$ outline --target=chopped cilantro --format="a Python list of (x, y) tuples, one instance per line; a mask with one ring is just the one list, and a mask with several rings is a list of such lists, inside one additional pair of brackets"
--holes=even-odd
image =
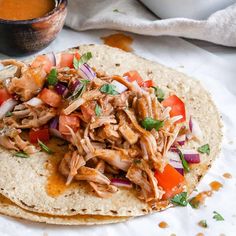
[(57, 71), (54, 67), (50, 72), (47, 78), (48, 85), (54, 86), (57, 82), (58, 81), (57, 76)]
[(114, 9), (113, 12), (115, 12), (119, 13), (119, 10), (118, 9)]
[(159, 102), (162, 102), (164, 99), (164, 94), (163, 90), (158, 87), (153, 87), (155, 86), (151, 87), (154, 88), (155, 92), (155, 94)]
[(95, 112), (96, 116), (100, 116), (102, 112), (102, 109), (101, 108), (97, 103), (95, 107)]
[(184, 156), (180, 150), (178, 149), (179, 156), (180, 158), (185, 171), (185, 172), (189, 172), (190, 170), (188, 163), (185, 159)]
[(105, 85), (101, 86), (100, 91), (103, 93), (114, 95), (120, 94), (115, 90), (116, 87), (114, 85), (110, 84), (103, 84)]
[(218, 213), (219, 212), (213, 211), (214, 217), (213, 215), (213, 219), (215, 219), (217, 221), (224, 221), (224, 220), (223, 216)]
[(206, 153), (208, 156), (210, 153), (210, 149), (209, 144), (206, 144), (202, 146), (197, 149), (198, 151), (198, 152), (202, 153)]
[(5, 114), (5, 117), (11, 117), (13, 113), (9, 111)]
[(153, 129), (153, 128), (157, 130), (157, 131), (164, 125), (164, 121), (156, 120), (150, 117), (148, 117), (143, 120), (141, 122), (142, 127), (149, 131)]
[(176, 204), (174, 205), (187, 206), (188, 203), (187, 198), (187, 192), (183, 192), (179, 194), (177, 194), (171, 199), (171, 203)]
[(52, 154), (54, 152), (52, 150), (41, 141), (38, 139), (38, 143), (43, 151), (44, 151), (49, 154)]
[(14, 154), (14, 156), (22, 158), (28, 158), (29, 157), (27, 153), (23, 152), (18, 152)]
[(90, 81), (88, 80), (80, 80), (81, 84), (78, 88), (79, 89), (76, 89), (73, 93), (68, 99), (74, 100), (80, 97), (86, 89), (87, 85)]
[(198, 225), (204, 228), (207, 228), (208, 226), (206, 220), (202, 220), (198, 222)]
[(79, 67), (87, 62), (92, 58), (92, 53), (90, 52), (88, 52), (84, 54), (79, 58), (81, 59), (77, 59), (74, 55), (73, 61), (73, 65), (75, 69), (79, 69)]

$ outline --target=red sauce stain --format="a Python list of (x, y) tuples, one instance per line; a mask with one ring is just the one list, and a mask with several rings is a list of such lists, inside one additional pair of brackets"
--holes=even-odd
[(129, 52), (133, 51), (131, 45), (133, 41), (133, 39), (129, 36), (122, 33), (118, 33), (103, 37), (101, 37), (101, 38), (106, 45), (117, 48), (121, 49), (127, 52)]
[(169, 226), (165, 221), (161, 221), (159, 224), (159, 227), (162, 228), (168, 228)]
[(217, 191), (222, 187), (224, 186), (219, 182), (218, 181), (214, 181), (210, 183), (210, 188), (211, 186), (212, 191)]

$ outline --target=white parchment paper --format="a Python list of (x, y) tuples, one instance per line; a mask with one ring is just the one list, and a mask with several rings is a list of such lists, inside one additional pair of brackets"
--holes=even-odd
[[(136, 218), (127, 222), (113, 225), (81, 227), (75, 227), (55, 226), (43, 224), (31, 223), (25, 221), (17, 220), (4, 216), (0, 216), (0, 236), (76, 236), (80, 235), (87, 236), (127, 236), (131, 235), (144, 236), (169, 236), (173, 234), (184, 236), (191, 236), (201, 232), (205, 235), (216, 236), (222, 234), (229, 236), (236, 236), (236, 61), (234, 66), (226, 61), (187, 42), (179, 38), (161, 37), (154, 37), (131, 35), (134, 39), (133, 47), (135, 53), (144, 57), (156, 61), (184, 72), (200, 80), (205, 87), (211, 92), (213, 98), (221, 112), (224, 124), (224, 137), (222, 151), (210, 170), (197, 187), (198, 191), (208, 190), (210, 181), (216, 180), (222, 183), (223, 187), (205, 202), (207, 203), (198, 210), (194, 210), (189, 206), (184, 208), (178, 207), (148, 216)], [(55, 42), (50, 45), (44, 52), (53, 51), (58, 51), (84, 43), (102, 43), (99, 37), (111, 34), (111, 31), (91, 31), (80, 33), (69, 30), (63, 30)], [(225, 221), (215, 221), (213, 218), (213, 211), (217, 211), (224, 217)], [(196, 224), (203, 219), (207, 220), (209, 228), (203, 229)], [(157, 226), (160, 221), (166, 221), (169, 225), (167, 229), (162, 229)], [(222, 175), (226, 172), (232, 173), (233, 179), (225, 179)], [(1, 54), (0, 59), (5, 58)]]

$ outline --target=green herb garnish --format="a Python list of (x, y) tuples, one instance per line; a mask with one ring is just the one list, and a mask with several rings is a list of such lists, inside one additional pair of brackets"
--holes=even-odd
[(96, 116), (100, 116), (102, 112), (102, 109), (101, 108), (97, 103), (95, 107), (95, 112)]
[(198, 222), (198, 225), (204, 228), (207, 228), (208, 226), (206, 220), (202, 220)]
[(185, 172), (189, 172), (190, 170), (188, 163), (185, 159), (183, 153), (178, 149), (179, 156), (180, 158), (185, 171)]
[(145, 128), (145, 129), (151, 131), (149, 130), (156, 129), (157, 131), (164, 125), (164, 121), (162, 121), (156, 120), (150, 117), (148, 117), (143, 120), (141, 122), (142, 127)]
[(105, 85), (101, 86), (100, 91), (103, 93), (114, 95), (120, 94), (115, 90), (116, 87), (114, 85), (110, 84), (103, 84)]
[(58, 81), (57, 76), (58, 74), (56, 69), (54, 67), (50, 72), (47, 78), (48, 85), (54, 86)]
[(12, 112), (8, 111), (5, 115), (5, 117), (10, 117), (14, 114)]
[(52, 150), (41, 141), (38, 139), (38, 143), (42, 150), (49, 154), (52, 154), (54, 152)]
[(119, 13), (119, 10), (118, 9), (114, 9), (113, 12), (115, 12)]
[(79, 58), (81, 59), (77, 59), (74, 55), (73, 61), (73, 65), (75, 69), (79, 69), (79, 67), (87, 62), (92, 58), (92, 53), (90, 52), (88, 52), (84, 54)]
[(135, 164), (140, 164), (141, 162), (141, 160), (139, 159), (134, 159), (133, 162)]
[(159, 102), (162, 102), (164, 99), (164, 94), (163, 90), (158, 87), (153, 87), (155, 86), (151, 87), (154, 88), (155, 92), (155, 94)]
[(224, 218), (222, 217), (223, 216), (218, 213), (219, 212), (213, 211), (214, 214), (213, 219), (215, 219), (217, 221), (224, 221)]
[(188, 203), (187, 198), (187, 192), (183, 192), (181, 193), (176, 195), (171, 199), (171, 203), (176, 204), (174, 205), (187, 206)]
[(29, 157), (27, 153), (23, 152), (18, 152), (14, 154), (14, 156), (22, 158), (28, 158)]
[(202, 146), (197, 149), (198, 151), (198, 152), (202, 153), (206, 153), (208, 156), (210, 153), (210, 148), (209, 144), (206, 144)]

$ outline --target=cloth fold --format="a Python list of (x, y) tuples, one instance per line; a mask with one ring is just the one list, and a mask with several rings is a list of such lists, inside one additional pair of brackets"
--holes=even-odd
[(160, 19), (139, 2), (135, 0), (70, 0), (68, 6), (68, 15), (66, 21), (66, 25), (71, 28), (80, 31), (92, 29), (109, 29), (126, 31), (144, 35), (149, 35), (156, 36), (165, 35), (182, 37), (203, 40), (226, 46), (236, 47), (236, 3), (224, 9), (216, 12), (210, 16), (205, 20), (195, 20), (183, 18)]

